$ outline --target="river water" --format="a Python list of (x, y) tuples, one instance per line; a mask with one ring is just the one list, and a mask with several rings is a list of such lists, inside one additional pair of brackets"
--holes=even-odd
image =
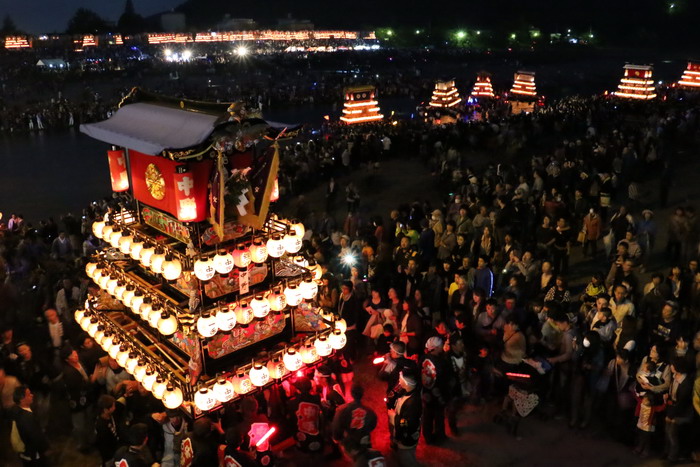
[[(54, 131), (0, 137), (0, 209), (5, 223), (12, 212), (22, 214), (26, 220), (36, 225), (39, 220), (53, 217), (57, 220), (61, 215), (71, 211), (77, 218), (85, 206), (94, 200), (111, 195), (109, 173), (106, 153), (108, 145), (84, 135), (76, 130)], [(265, 117), (272, 122), (320, 124), (325, 114), (335, 120), (340, 112), (341, 104), (334, 106), (307, 106), (265, 112)], [(385, 99), (381, 104), (382, 112), (388, 116), (392, 110), (409, 115), (417, 103), (407, 99)]]

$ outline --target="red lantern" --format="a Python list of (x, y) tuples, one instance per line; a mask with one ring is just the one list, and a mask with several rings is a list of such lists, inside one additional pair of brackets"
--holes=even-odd
[(109, 165), (112, 188), (113, 192), (123, 192), (129, 190), (129, 181), (126, 163), (126, 158), (123, 150), (109, 150), (108, 155)]
[(178, 221), (188, 222), (196, 220), (198, 216), (198, 207), (194, 189), (194, 179), (192, 174), (186, 166), (182, 165), (177, 167), (173, 175), (175, 199), (176, 199), (177, 217)]

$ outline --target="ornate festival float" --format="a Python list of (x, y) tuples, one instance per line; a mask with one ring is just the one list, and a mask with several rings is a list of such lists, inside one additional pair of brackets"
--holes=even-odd
[(134, 196), (129, 206), (109, 211), (93, 224), (93, 234), (104, 241), (104, 248), (86, 265), (86, 272), (93, 282), (85, 308), (76, 312), (75, 320), (128, 372), (168, 408), (178, 408), (195, 418), (257, 390), (278, 388), (281, 381), (318, 364), (345, 346), (345, 321), (321, 312), (314, 302), (322, 268), (308, 259), (302, 248), (304, 224), (280, 219), (268, 209), (277, 196), (278, 138), (289, 135), (287, 129), (275, 128), (239, 104), (213, 104), (155, 96), (135, 89), (122, 101), (117, 112), (106, 121), (80, 126), (83, 133), (114, 146), (108, 152), (112, 191)]
[(475, 83), (471, 94), (471, 98), (476, 100), (491, 99), (495, 97), (491, 80), (490, 74), (485, 72), (481, 72), (477, 74), (477, 78)]
[(616, 97), (627, 99), (649, 100), (656, 97), (656, 91), (653, 79), (653, 67), (650, 65), (642, 65), (626, 64), (624, 67), (624, 75), (618, 86), (618, 90), (613, 93)]
[(678, 83), (677, 82), (678, 86), (686, 90), (693, 90), (697, 91), (700, 90), (700, 62), (694, 61), (689, 61), (687, 67)]
[(344, 106), (340, 120), (347, 124), (359, 124), (383, 120), (383, 116), (380, 112), (379, 104), (376, 99), (377, 93), (376, 87), (371, 85), (359, 86), (349, 87), (344, 89)]
[(538, 99), (536, 90), (535, 77), (535, 72), (518, 70), (515, 74), (513, 85), (510, 91), (509, 99), (513, 114), (525, 113), (534, 111), (536, 103)]
[(449, 124), (454, 123), (460, 118), (460, 114), (463, 110), (462, 101), (455, 83), (455, 79), (442, 79), (437, 81), (430, 100), (427, 105), (423, 104), (418, 107), (420, 113), (426, 122), (431, 122), (434, 124)]

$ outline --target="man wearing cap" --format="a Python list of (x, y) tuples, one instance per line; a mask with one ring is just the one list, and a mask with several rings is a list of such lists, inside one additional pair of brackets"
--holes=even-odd
[(387, 382), (386, 399), (387, 408), (393, 407), (399, 392), (399, 374), (409, 368), (413, 373), (417, 373), (418, 368), (417, 363), (413, 360), (406, 358), (405, 354), (406, 346), (403, 342), (398, 341), (391, 344), (389, 354), (385, 357), (385, 361), (378, 374), (379, 378)]
[(332, 432), (333, 440), (344, 445), (349, 442), (358, 446), (363, 446), (367, 447), (371, 446), (371, 433), (377, 425), (377, 415), (370, 407), (366, 406), (362, 403), (362, 398), (364, 394), (364, 388), (356, 383), (351, 389), (352, 401), (339, 407), (336, 412), (332, 425)]
[(416, 448), (420, 435), (422, 411), (421, 395), (418, 386), (417, 375), (409, 369), (399, 374), (399, 381), (403, 394), (397, 399), (395, 407), (389, 410), (389, 427), (391, 435), (391, 447), (396, 450), (400, 466), (404, 467), (419, 466), (416, 457)]
[(421, 365), (421, 380), (423, 388), (422, 396), (424, 413), (423, 422), (423, 435), (428, 444), (437, 444), (445, 439), (445, 408), (448, 401), (451, 375), (451, 366), (444, 355), (444, 341), (439, 337), (435, 336), (428, 339), (425, 345), (425, 353)]

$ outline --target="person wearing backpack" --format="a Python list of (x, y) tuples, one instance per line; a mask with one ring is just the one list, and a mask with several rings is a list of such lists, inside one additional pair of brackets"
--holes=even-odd
[(13, 400), (16, 404), (13, 410), (13, 419), (11, 435), (11, 443), (13, 448), (18, 454), (24, 466), (44, 466), (48, 465), (46, 453), (49, 448), (48, 441), (40, 426), (39, 421), (34, 414), (31, 409), (32, 402), (34, 397), (28, 386), (22, 385), (15, 390), (13, 394)]

